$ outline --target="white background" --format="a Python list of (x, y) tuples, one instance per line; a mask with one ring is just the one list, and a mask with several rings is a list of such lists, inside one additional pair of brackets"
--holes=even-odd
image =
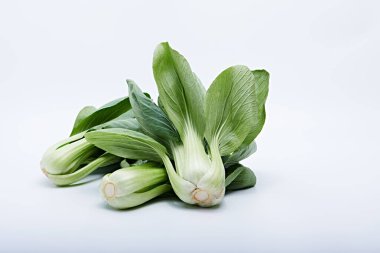
[[(380, 252), (379, 92), (380, 36), (379, 4), (374, 1), (188, 1), (5, 1), (0, 1), (0, 152), (1, 156), (0, 211), (0, 252), (252, 252)], [(185, 55), (205, 85), (209, 85), (219, 72), (233, 64), (245, 64), (253, 69), (264, 68), (271, 72), (270, 92), (267, 104), (267, 122), (258, 140), (258, 152), (242, 163), (255, 170), (258, 180), (256, 188), (229, 194), (220, 207), (212, 209), (190, 208), (173, 199), (157, 201), (129, 211), (115, 211), (107, 207), (98, 193), (98, 181), (76, 187), (56, 188), (40, 173), (39, 162), (42, 154), (49, 145), (67, 136), (78, 110), (86, 105), (99, 105), (128, 93), (124, 79), (131, 78), (156, 98), (157, 93), (151, 69), (152, 56), (155, 46), (162, 41), (169, 41), (173, 47)]]

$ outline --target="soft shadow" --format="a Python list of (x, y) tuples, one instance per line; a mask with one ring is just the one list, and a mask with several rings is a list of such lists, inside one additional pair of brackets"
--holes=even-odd
[(147, 206), (154, 205), (160, 202), (165, 201), (170, 197), (159, 197), (154, 199), (153, 199), (138, 206), (130, 208), (124, 209), (117, 209), (112, 207), (105, 202), (107, 201), (104, 201), (101, 203), (99, 205), (100, 208), (110, 211), (118, 212), (122, 213), (123, 212), (132, 212), (138, 210)]
[(118, 169), (120, 169), (120, 166), (114, 167), (116, 166), (105, 166), (107, 167), (103, 167), (99, 168), (90, 174), (91, 175), (100, 175), (102, 176), (106, 174), (111, 173)]
[(56, 189), (57, 188), (61, 188), (59, 187), (54, 184), (48, 179), (45, 177), (46, 178), (41, 178), (38, 180), (38, 184), (46, 188)]
[[(158, 197), (136, 207), (125, 209), (116, 209), (107, 204), (105, 200), (101, 203), (99, 205), (100, 208), (110, 211), (123, 212), (132, 212), (148, 206), (153, 205), (160, 202), (164, 202), (173, 207), (177, 209), (194, 211), (199, 212), (209, 212), (223, 209), (224, 201), (220, 204), (216, 206), (208, 207), (202, 207), (195, 205), (191, 205), (183, 202), (172, 192), (170, 192)], [(227, 191), (225, 195), (231, 196), (237, 193), (242, 191), (246, 192), (255, 190), (253, 188), (248, 188), (244, 189), (231, 191)]]
[(144, 208), (148, 206), (153, 206), (158, 203), (160, 202), (164, 202), (173, 207), (178, 209), (187, 210), (195, 210), (198, 212), (200, 211), (205, 212), (217, 210), (222, 208), (222, 204), (215, 206), (206, 208), (193, 205), (187, 204), (183, 202), (173, 194), (172, 195), (168, 195), (163, 197), (162, 196), (151, 200), (138, 206), (126, 209), (116, 209), (112, 207), (105, 202), (99, 203), (99, 207), (105, 210), (110, 211), (123, 213), (124, 212), (133, 212), (140, 209)]
[(102, 176), (100, 176), (93, 178), (95, 177), (87, 178), (83, 179), (76, 183), (70, 185), (60, 186), (55, 185), (53, 182), (48, 179), (42, 179), (38, 181), (40, 181), (39, 184), (44, 187), (49, 188), (67, 188), (76, 187), (90, 183), (98, 180), (102, 178)]
[(186, 203), (182, 201), (176, 197), (175, 197), (168, 199), (166, 202), (173, 207), (179, 209), (193, 210), (206, 212), (210, 211), (214, 211), (222, 208), (223, 204), (223, 202), (220, 204), (215, 206), (209, 207), (202, 207), (195, 205), (191, 205)]
[(248, 192), (252, 192), (250, 191), (255, 192), (256, 190), (256, 186), (248, 188), (247, 188), (235, 190), (227, 190), (225, 194), (227, 196), (232, 196), (239, 193), (243, 192), (247, 193)]

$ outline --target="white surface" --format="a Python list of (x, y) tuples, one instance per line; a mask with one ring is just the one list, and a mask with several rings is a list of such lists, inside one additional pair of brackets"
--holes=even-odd
[[(376, 1), (227, 1), (193, 1), (187, 4), (175, 1), (1, 1), (0, 6), (0, 104), (1, 108), (0, 141), (1, 165), (0, 216), (0, 252), (254, 252), (380, 252), (380, 238), (379, 103), (380, 20)], [(244, 64), (254, 68), (264, 68), (271, 72), (270, 93), (267, 105), (267, 122), (258, 140), (258, 152), (243, 163), (255, 170), (258, 180), (256, 188), (227, 195), (221, 207), (213, 209), (188, 208), (175, 201), (158, 201), (130, 211), (114, 211), (106, 207), (97, 191), (98, 181), (78, 187), (54, 188), (39, 170), (39, 160), (47, 147), (68, 134), (77, 111), (86, 104), (98, 105), (128, 93), (124, 79), (131, 78), (156, 97), (151, 67), (152, 55), (155, 45), (162, 41), (168, 41), (188, 58), (194, 70), (207, 86), (220, 71), (233, 64)]]

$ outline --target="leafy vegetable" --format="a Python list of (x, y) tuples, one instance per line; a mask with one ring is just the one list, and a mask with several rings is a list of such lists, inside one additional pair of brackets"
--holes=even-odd
[[(205, 110), (205, 90), (199, 80), (193, 72), (185, 58), (176, 51), (171, 48), (168, 43), (162, 43), (156, 48), (153, 61), (153, 70), (160, 96), (160, 100), (170, 120), (172, 121), (180, 135), (182, 143), (178, 144), (172, 144), (172, 151), (176, 168), (176, 172), (168, 162), (165, 163), (173, 188), (179, 198), (190, 204), (197, 204), (203, 206), (211, 206), (219, 203), (224, 195), (224, 169), (221, 158), (215, 151), (211, 151), (210, 157), (206, 152), (203, 142), (204, 131), (206, 127), (204, 108)], [(215, 143), (209, 143), (210, 147), (218, 144)], [(168, 159), (163, 157), (164, 161)]]
[(63, 140), (51, 146), (44, 154), (40, 164), (42, 170), (47, 177), (54, 183), (61, 186), (68, 185), (76, 182), (83, 178), (98, 168), (119, 162), (122, 158), (109, 154), (107, 154), (103, 151), (87, 141), (84, 136), (87, 131), (93, 131), (97, 129), (103, 129), (119, 127), (136, 130), (140, 129), (138, 122), (133, 118), (130, 103), (128, 98), (120, 98), (109, 103), (97, 110), (91, 106), (84, 107), (78, 114), (74, 123), (72, 134), (69, 138)]
[(250, 70), (247, 66), (239, 65), (230, 67), (221, 72), (212, 83), (207, 91), (184, 57), (166, 42), (158, 45), (154, 53), (153, 62), (153, 72), (159, 94), (157, 104), (130, 79), (127, 80), (129, 96), (117, 99), (97, 109), (91, 106), (84, 107), (76, 117), (70, 137), (54, 145), (47, 150), (41, 162), (41, 167), (45, 174), (57, 185), (67, 185), (76, 182), (100, 167), (110, 166), (119, 170), (104, 176), (101, 185), (101, 192), (108, 204), (115, 208), (122, 209), (137, 206), (172, 190), (185, 203), (208, 207), (218, 205), (222, 200), (226, 191), (243, 189), (255, 186), (256, 178), (252, 170), (240, 164), (240, 161), (248, 157), (257, 150), (255, 139), (262, 130), (266, 117), (265, 104), (269, 89), (269, 73), (264, 70)]
[(103, 197), (108, 203), (111, 206), (118, 209), (122, 209), (134, 207), (142, 204), (150, 200), (171, 190), (171, 187), (169, 183), (165, 169), (154, 163), (142, 163), (144, 164), (119, 169), (112, 173), (104, 176), (100, 188)]
[[(170, 47), (168, 43), (162, 43), (156, 49), (153, 61), (153, 70), (159, 93), (159, 106), (155, 105), (151, 99), (146, 98), (138, 87), (132, 80), (128, 80), (130, 98), (133, 112), (142, 128), (144, 133), (134, 131), (113, 129), (86, 133), (86, 138), (89, 142), (106, 151), (119, 156), (157, 161), (161, 160), (164, 164), (174, 191), (180, 199), (187, 203), (203, 206), (212, 206), (221, 202), (225, 191), (225, 168), (234, 164), (245, 158), (256, 150), (256, 146), (253, 140), (261, 129), (265, 119), (264, 101), (257, 99), (266, 99), (267, 89), (260, 87), (266, 84), (265, 72), (253, 72), (245, 66), (236, 66), (228, 68), (217, 77), (206, 93), (204, 88), (184, 57)], [(250, 175), (242, 167), (232, 175)], [(174, 167), (170, 158), (174, 159)]]

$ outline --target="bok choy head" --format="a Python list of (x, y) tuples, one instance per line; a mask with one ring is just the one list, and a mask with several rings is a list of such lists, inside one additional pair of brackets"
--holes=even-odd
[[(106, 129), (87, 133), (86, 138), (89, 142), (113, 154), (128, 156), (137, 148), (130, 144), (132, 140), (144, 149), (158, 154), (165, 166), (171, 184), (174, 191), (180, 199), (187, 203), (202, 206), (211, 206), (219, 204), (222, 200), (225, 193), (225, 168), (224, 161), (229, 161), (229, 166), (238, 162), (253, 152), (254, 140), (261, 130), (265, 120), (265, 110), (264, 106), (267, 94), (269, 74), (264, 70), (252, 71), (244, 66), (233, 66), (222, 72), (213, 82), (207, 92), (191, 69), (185, 58), (166, 43), (162, 43), (156, 48), (153, 61), (153, 71), (159, 93), (159, 107), (143, 94), (133, 81), (128, 80), (130, 98), (133, 112), (141, 127), (143, 133), (127, 130)], [(238, 175), (249, 175), (243, 170), (238, 170)], [(253, 185), (244, 182), (248, 187)]]
[(150, 200), (171, 190), (172, 189), (168, 180), (167, 174), (164, 168), (156, 163), (148, 162), (122, 168), (104, 176), (100, 188), (101, 194), (110, 206), (119, 209), (124, 209), (134, 207), (142, 204)]
[(79, 113), (75, 121), (70, 137), (63, 140), (51, 146), (44, 154), (40, 164), (42, 170), (52, 182), (58, 185), (68, 185), (78, 181), (94, 171), (95, 169), (119, 162), (122, 159), (112, 154), (108, 154), (87, 141), (84, 137), (86, 132), (98, 129), (117, 128), (125, 128), (139, 130), (138, 122), (132, 116), (131, 106), (128, 98), (120, 98), (109, 103), (98, 109), (91, 106), (84, 107)]
[[(255, 135), (262, 127), (259, 120), (259, 111), (256, 86), (256, 76), (246, 66), (236, 66), (228, 68), (217, 77), (206, 92), (184, 57), (170, 47), (168, 43), (162, 43), (156, 48), (153, 64), (153, 70), (162, 105), (169, 118), (179, 132), (182, 143), (172, 147), (176, 171), (176, 176), (169, 174), (171, 181), (177, 181), (178, 189), (173, 185), (174, 190), (183, 201), (205, 206), (211, 206), (219, 203), (224, 195), (225, 183), (225, 172), (222, 157), (231, 154), (245, 144), (250, 144), (256, 136)], [(207, 151), (204, 147), (204, 137), (207, 144)]]

